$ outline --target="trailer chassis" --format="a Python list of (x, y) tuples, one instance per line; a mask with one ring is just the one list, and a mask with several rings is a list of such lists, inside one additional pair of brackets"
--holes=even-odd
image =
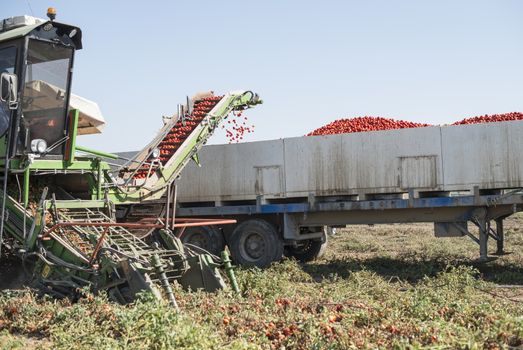
[[(472, 195), (457, 195), (400, 199), (382, 199), (357, 201), (335, 196), (300, 199), (286, 203), (257, 203), (236, 205), (232, 202), (218, 206), (193, 206), (181, 203), (176, 213), (184, 217), (213, 217), (233, 218), (240, 222), (254, 218), (280, 221), (280, 233), (288, 246), (304, 240), (318, 239), (324, 234), (322, 230), (304, 232), (304, 227), (341, 226), (356, 224), (378, 224), (431, 222), (435, 223), (435, 233), (437, 237), (469, 237), (479, 245), (479, 261), (489, 261), (488, 250), (489, 237), (495, 241), (497, 246), (496, 254), (500, 255), (504, 253), (504, 242), (505, 238), (503, 220), (516, 212), (523, 211), (523, 191), (520, 189), (502, 190), (497, 195), (482, 195), (478, 190)], [(468, 222), (479, 228), (476, 236), (468, 227)]]

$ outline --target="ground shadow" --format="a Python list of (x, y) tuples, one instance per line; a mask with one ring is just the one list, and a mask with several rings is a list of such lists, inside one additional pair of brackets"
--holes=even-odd
[(28, 262), (25, 267), (22, 260), (12, 255), (5, 255), (5, 252), (2, 252), (3, 254), (0, 260), (0, 291), (7, 290), (15, 290), (30, 286), (32, 277), (27, 271), (33, 267)]
[(446, 260), (435, 258), (416, 261), (410, 261), (388, 257), (375, 257), (362, 260), (348, 258), (331, 260), (324, 262), (321, 261), (303, 265), (303, 270), (310, 275), (316, 280), (321, 280), (336, 275), (342, 278), (347, 278), (351, 273), (364, 270), (371, 271), (376, 273), (386, 279), (398, 279), (410, 282), (415, 283), (426, 276), (432, 277), (441, 272), (448, 270), (450, 266), (471, 266), (479, 270), (482, 279), (499, 284), (516, 285), (523, 285), (523, 267), (507, 264), (501, 264), (495, 260), (487, 262), (465, 261), (467, 260), (452, 262)]

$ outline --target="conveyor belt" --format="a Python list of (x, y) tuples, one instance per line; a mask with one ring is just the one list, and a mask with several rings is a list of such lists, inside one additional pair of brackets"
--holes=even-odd
[(210, 137), (221, 122), (233, 111), (246, 109), (262, 102), (258, 96), (250, 91), (237, 91), (228, 93), (222, 96), (211, 96), (196, 100), (190, 113), (183, 112), (165, 125), (154, 140), (149, 144), (131, 160), (119, 169), (118, 177), (115, 184), (117, 188), (109, 193), (110, 199), (119, 204), (141, 203), (145, 200), (153, 200), (161, 198), (169, 185), (176, 179), (188, 162), (192, 159), (198, 162), (197, 153)]
[(222, 98), (224, 96), (218, 96), (214, 97), (209, 97), (195, 102), (193, 110), (191, 114), (184, 118), (179, 118), (175, 125), (172, 128), (158, 144), (158, 148), (160, 151), (160, 156), (157, 162), (151, 164), (147, 163), (142, 165), (133, 176), (134, 179), (143, 179), (153, 174), (158, 169), (159, 165), (165, 166), (166, 164), (186, 140), (188, 137), (204, 119), (207, 115), (216, 105)]

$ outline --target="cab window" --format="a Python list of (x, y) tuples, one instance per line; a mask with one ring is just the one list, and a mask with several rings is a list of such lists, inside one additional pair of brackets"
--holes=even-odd
[(48, 154), (61, 154), (63, 150), (65, 124), (67, 104), (67, 93), (70, 63), (73, 53), (71, 48), (52, 43), (34, 40), (29, 40), (22, 104), (24, 128), (29, 131), (28, 146), (33, 139), (44, 139), (49, 147), (56, 145)]
[(10, 73), (14, 73), (15, 66), (16, 60), (16, 47), (10, 46), (12, 47), (8, 47), (0, 49), (0, 73), (4, 73), (5, 72)]

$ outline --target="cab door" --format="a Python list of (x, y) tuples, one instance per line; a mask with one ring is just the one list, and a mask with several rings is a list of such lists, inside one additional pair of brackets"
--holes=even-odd
[[(0, 44), (0, 74), (5, 73), (18, 74), (19, 71), (17, 62), (20, 43), (17, 41)], [(0, 102), (0, 156), (5, 156), (6, 149), (5, 137), (10, 128), (11, 123), (17, 118), (15, 118), (17, 111), (9, 109), (6, 103)], [(18, 76), (19, 80), (20, 83), (20, 77)]]

